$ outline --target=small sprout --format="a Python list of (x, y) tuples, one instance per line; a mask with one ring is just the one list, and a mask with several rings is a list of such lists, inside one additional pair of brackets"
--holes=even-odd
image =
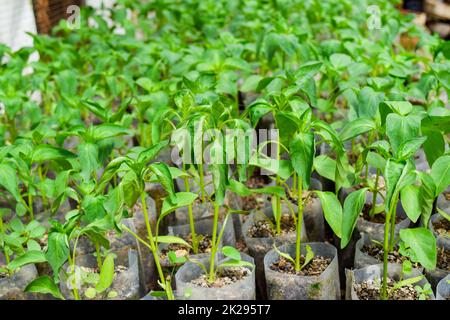
[(112, 290), (112, 291), (109, 292), (107, 296), (108, 299), (113, 299), (117, 297), (118, 295), (117, 291)]
[(85, 294), (85, 296), (89, 299), (94, 299), (97, 293), (97, 292), (94, 287), (93, 289), (92, 287), (86, 290), (84, 294)]

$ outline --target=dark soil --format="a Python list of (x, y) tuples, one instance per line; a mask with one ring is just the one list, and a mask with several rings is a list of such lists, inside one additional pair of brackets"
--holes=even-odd
[(241, 252), (248, 254), (248, 248), (244, 240), (245, 239), (239, 239), (238, 241), (237, 239), (236, 245), (236, 249)]
[[(270, 223), (266, 220), (259, 220), (250, 227), (248, 231), (248, 236), (255, 238), (261, 238), (274, 237), (276, 234), (276, 232)], [(284, 214), (281, 218), (281, 230), (282, 234), (290, 233), (296, 231), (295, 221), (292, 216), (288, 214)], [(273, 226), (276, 222), (272, 219)]]
[(250, 275), (250, 270), (244, 267), (231, 267), (222, 270), (221, 272), (216, 275), (216, 279), (213, 283), (209, 283), (208, 279), (209, 275), (203, 274), (199, 277), (191, 281), (192, 284), (202, 287), (207, 288), (220, 288), (224, 286), (232, 284), (241, 280)]
[[(384, 251), (383, 248), (376, 244), (371, 244), (369, 245), (364, 245), (361, 249), (361, 251), (375, 258), (380, 261), (384, 261), (383, 260)], [(395, 263), (402, 264), (404, 260), (408, 260), (407, 257), (402, 256), (397, 250), (399, 249), (395, 247), (394, 251), (388, 254), (388, 262), (391, 263)], [(413, 267), (420, 267), (420, 265), (419, 264), (413, 263)]]
[(446, 250), (443, 248), (438, 248), (437, 257), (437, 268), (450, 271), (450, 250)]
[[(364, 220), (374, 223), (384, 224), (386, 217), (385, 212), (378, 213), (371, 217), (370, 214), (372, 206), (372, 204), (365, 204), (362, 212), (362, 216)], [(403, 220), (396, 216), (396, 224), (400, 223)]]
[[(181, 244), (169, 244), (168, 248), (161, 250), (161, 258), (164, 259), (166, 258), (169, 251), (174, 251), (177, 257), (181, 257), (194, 254), (192, 248), (188, 248)], [(211, 236), (207, 235), (202, 235), (202, 237), (198, 244), (198, 250), (197, 254), (208, 253), (211, 251), (212, 244), (212, 240)], [(184, 239), (187, 243), (192, 246), (192, 235), (190, 234)]]
[(433, 225), (434, 229), (438, 235), (443, 236), (450, 237), (450, 223), (449, 221), (445, 219), (441, 219), (441, 220), (434, 222)]
[[(314, 258), (301, 270), (297, 272), (295, 270), (295, 265), (290, 261), (282, 257), (276, 262), (271, 265), (271, 270), (277, 271), (283, 273), (293, 274), (301, 276), (318, 276), (323, 273), (328, 266), (331, 262), (331, 259), (320, 256), (314, 256)], [(301, 266), (305, 260), (303, 254), (300, 259)]]
[[(358, 284), (354, 284), (354, 288), (360, 300), (379, 300), (380, 298), (381, 280), (368, 280), (362, 283)], [(388, 290), (389, 300), (419, 300), (419, 295), (413, 285), (409, 285), (393, 290), (394, 282), (391, 278), (388, 278)]]
[[(313, 199), (318, 197), (317, 196), (316, 194), (309, 191), (304, 191), (302, 195), (302, 200), (303, 206), (305, 206), (311, 204)], [(298, 206), (298, 202), (297, 195), (295, 198), (290, 195), (289, 194), (289, 199), (291, 203)]]

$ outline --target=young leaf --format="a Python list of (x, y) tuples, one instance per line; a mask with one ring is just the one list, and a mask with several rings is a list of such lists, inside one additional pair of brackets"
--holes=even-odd
[(431, 175), (436, 185), (435, 196), (437, 196), (445, 190), (450, 184), (450, 157), (449, 155), (443, 156), (437, 159), (433, 164), (431, 171)]
[(8, 264), (8, 268), (14, 270), (28, 264), (40, 263), (45, 262), (47, 261), (44, 253), (40, 251), (36, 251), (32, 250), (34, 251), (28, 251), (21, 255), (16, 258)]
[(310, 132), (306, 133), (298, 132), (292, 138), (290, 145), (290, 154), (292, 161), (292, 165), (298, 176), (302, 178), (305, 189), (309, 188), (314, 158), (315, 150), (314, 134)]
[(305, 260), (301, 267), (302, 270), (314, 257), (314, 253), (310, 246), (308, 245), (306, 245), (306, 253)]
[(358, 118), (354, 120), (347, 123), (339, 134), (342, 141), (346, 141), (354, 138), (364, 133), (366, 133), (376, 128), (376, 125), (373, 120), (365, 118)]
[(189, 248), (191, 247), (185, 240), (179, 237), (166, 235), (168, 236), (158, 236), (157, 241), (159, 243), (176, 244), (180, 244), (185, 246)]
[(420, 190), (421, 190), (419, 186), (409, 185), (401, 189), (400, 193), (402, 206), (410, 220), (415, 223), (418, 219), (421, 213), (421, 199)]
[(159, 219), (163, 219), (161, 218), (164, 217), (168, 214), (179, 208), (187, 206), (193, 203), (198, 197), (198, 195), (190, 192), (178, 192), (176, 193), (175, 194), (174, 201), (172, 204), (168, 199), (164, 199)]
[(429, 270), (435, 269), (437, 259), (436, 240), (432, 232), (425, 228), (415, 228), (411, 229), (404, 229), (400, 230), (400, 238), (409, 248), (413, 253), (419, 263), (424, 267)]
[(334, 193), (330, 192), (315, 191), (321, 202), (321, 203), (325, 218), (335, 234), (340, 238), (342, 237), (342, 222), (343, 216), (342, 211), (342, 207), (339, 201)]
[(65, 300), (58, 287), (54, 282), (49, 276), (42, 276), (40, 277), (33, 280), (33, 281), (28, 284), (24, 290), (26, 292), (33, 293), (50, 294), (54, 297), (58, 299)]
[(222, 249), (222, 253), (227, 257), (232, 259), (233, 260), (239, 261), (241, 260), (241, 256), (239, 251), (233, 247), (229, 246), (224, 246)]
[(52, 269), (55, 276), (58, 275), (60, 267), (65, 263), (68, 258), (69, 254), (69, 249), (68, 242), (66, 234), (57, 232), (50, 232), (48, 239), (48, 247), (45, 256)]
[(353, 192), (349, 194), (345, 200), (343, 209), (342, 230), (341, 244), (341, 248), (345, 248), (350, 241), (354, 228), (355, 228), (357, 219), (362, 210), (365, 203), (367, 187), (359, 190)]
[(114, 255), (112, 254), (108, 254), (104, 260), (101, 267), (100, 274), (99, 282), (96, 287), (95, 290), (100, 293), (103, 292), (108, 289), (111, 285), (113, 281), (114, 277)]
[(19, 190), (18, 183), (17, 175), (14, 169), (10, 166), (6, 164), (0, 164), (0, 186), (3, 186), (14, 198), (18, 203), (20, 200)]

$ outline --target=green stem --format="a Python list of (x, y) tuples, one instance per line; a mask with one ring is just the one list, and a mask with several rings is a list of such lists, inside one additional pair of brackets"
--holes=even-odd
[(219, 211), (219, 206), (215, 201), (214, 203), (214, 217), (213, 228), (212, 241), (212, 245), (210, 259), (209, 281), (211, 283), (215, 281), (215, 257), (218, 246), (217, 231), (218, 227)]
[[(3, 221), (3, 217), (1, 215), (0, 218), (0, 233), (3, 235), (7, 234), (6, 233), (4, 227)], [(10, 261), (10, 257), (7, 251), (6, 246), (4, 249), (4, 253), (6, 265), (9, 265)]]
[(386, 300), (388, 299), (387, 288), (387, 283), (388, 255), (390, 251), (389, 248), (389, 234), (390, 224), (391, 218), (396, 206), (395, 201), (393, 201), (386, 216), (385, 223), (384, 237), (383, 248), (383, 277), (381, 294), (381, 298), (382, 300)]
[[(42, 202), (44, 211), (45, 211), (48, 205), (46, 195), (44, 188), (41, 189), (42, 197)], [(38, 165), (38, 175), (41, 182), (42, 183), (44, 183), (44, 177), (42, 172), (42, 168), (41, 165)]]
[[(276, 206), (275, 210), (274, 215), (276, 218), (276, 234), (279, 235), (281, 234), (281, 200), (279, 196), (275, 196)], [(277, 160), (279, 163), (280, 159), (280, 140), (278, 135), (277, 137)], [(280, 179), (279, 175), (276, 175), (276, 186), (280, 186)]]
[(146, 196), (145, 192), (141, 192), (141, 202), (143, 210), (147, 231), (149, 239), (151, 250), (153, 254), (155, 262), (160, 279), (161, 283), (165, 284), (166, 282), (162, 269), (159, 258), (158, 249), (154, 240), (152, 231), (150, 225), (146, 202), (145, 198)]
[(27, 205), (30, 214), (30, 218), (32, 222), (34, 219), (34, 214), (33, 201), (33, 197), (30, 191), (30, 189), (28, 189), (28, 207)]
[(199, 170), (200, 185), (201, 197), (202, 203), (205, 203), (206, 199), (205, 190), (204, 175), (203, 164), (201, 163), (198, 164)]
[[(198, 253), (198, 241), (195, 228), (194, 221), (192, 204), (188, 204), (188, 211), (189, 221), (192, 239), (192, 245), (193, 253), (196, 254)], [(186, 192), (190, 192), (190, 188), (189, 184), (188, 177), (184, 177), (184, 183), (186, 191)], [(183, 171), (185, 171), (185, 164), (183, 164)]]
[(100, 249), (100, 245), (97, 243), (95, 243), (96, 255), (97, 263), (99, 270), (100, 270), (102, 266), (102, 262)]
[(296, 248), (295, 269), (297, 272), (300, 271), (301, 243), (302, 224), (303, 222), (303, 204), (302, 199), (303, 189), (302, 180), (299, 176), (298, 179), (298, 197), (297, 201), (298, 205), (298, 214), (297, 223)]
[(389, 249), (391, 253), (394, 249), (395, 241), (395, 236), (396, 218), (396, 209), (398, 201), (398, 197), (396, 197), (393, 202), (392, 204), (393, 206), (393, 211), (391, 217), (391, 221), (390, 240), (390, 244)]
[(376, 176), (375, 183), (372, 200), (372, 207), (369, 215), (372, 217), (375, 215), (375, 210), (377, 202), (378, 187), (379, 177), (380, 173), (378, 168), (376, 171)]

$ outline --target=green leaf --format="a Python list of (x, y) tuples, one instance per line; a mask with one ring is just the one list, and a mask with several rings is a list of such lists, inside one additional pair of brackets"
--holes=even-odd
[(165, 140), (160, 142), (141, 152), (138, 157), (137, 161), (140, 163), (146, 163), (151, 160), (155, 158), (161, 151), (163, 149), (168, 145), (168, 140)]
[(47, 261), (44, 253), (40, 251), (36, 251), (32, 250), (34, 251), (28, 251), (21, 255), (16, 258), (8, 264), (8, 268), (14, 270), (28, 264), (40, 263), (45, 262)]
[(351, 57), (345, 54), (339, 53), (335, 53), (330, 56), (330, 61), (334, 68), (337, 69), (342, 69), (348, 66), (352, 61)]
[(116, 137), (118, 136), (130, 134), (129, 130), (121, 126), (113, 124), (102, 124), (94, 127), (92, 136), (95, 141)]
[(342, 237), (342, 222), (343, 218), (342, 207), (337, 197), (334, 193), (330, 192), (315, 191), (321, 202), (322, 207), (324, 214), (326, 220), (335, 234), (340, 238)]
[(321, 67), (323, 63), (319, 61), (309, 61), (308, 63), (302, 64), (296, 72), (295, 74), (295, 78), (300, 79), (313, 77), (319, 72)]
[(175, 202), (175, 191), (171, 174), (168, 166), (164, 163), (159, 162), (157, 163), (153, 163), (149, 165), (149, 169), (154, 173), (166, 192), (168, 193), (169, 200), (173, 203)]
[(229, 246), (224, 246), (222, 249), (222, 253), (227, 257), (233, 260), (240, 261), (241, 259), (241, 255), (239, 251), (233, 247)]
[(189, 248), (190, 247), (191, 247), (185, 240), (179, 237), (173, 236), (158, 236), (157, 241), (158, 243), (175, 244), (180, 244), (185, 246)]
[(317, 173), (321, 176), (329, 180), (334, 181), (335, 177), (336, 165), (336, 161), (330, 157), (326, 155), (321, 155), (314, 158), (314, 168)]
[(354, 229), (356, 225), (357, 219), (362, 210), (365, 203), (367, 187), (353, 192), (348, 195), (344, 202), (343, 211), (342, 227), (341, 248), (345, 248), (350, 241)]
[(273, 244), (273, 247), (275, 251), (278, 254), (282, 257), (289, 261), (293, 264), (295, 265), (295, 260), (287, 253), (282, 252), (277, 248), (275, 244)]
[(400, 238), (409, 248), (413, 253), (417, 260), (422, 266), (429, 270), (435, 269), (437, 259), (436, 240), (433, 235), (431, 231), (425, 228), (415, 228), (413, 229), (404, 229), (400, 230)]
[(100, 277), (99, 282), (96, 286), (95, 290), (100, 293), (103, 292), (109, 288), (113, 282), (114, 276), (114, 255), (112, 254), (108, 254), (104, 260), (101, 267), (100, 273)]
[(64, 160), (77, 157), (76, 156), (76, 155), (71, 152), (64, 149), (58, 148), (48, 145), (39, 145), (33, 150), (32, 157), (32, 162), (39, 163), (46, 162), (44, 161), (49, 161)]
[(435, 198), (435, 191), (436, 187), (434, 182), (430, 174), (423, 172), (419, 172), (419, 176), (421, 183), (420, 189), (421, 201), (421, 218), (423, 225), (428, 226), (428, 222), (431, 215), (433, 211), (434, 202)]
[(50, 232), (48, 239), (48, 247), (45, 256), (52, 269), (56, 278), (58, 276), (60, 267), (67, 261), (69, 254), (69, 249), (68, 242), (66, 234), (57, 232)]
[(0, 164), (0, 185), (6, 189), (15, 199), (18, 203), (20, 200), (20, 196), (19, 192), (18, 181), (16, 172), (13, 168), (6, 164)]
[(435, 196), (437, 196), (445, 190), (450, 184), (450, 156), (446, 155), (439, 158), (433, 163), (431, 170), (431, 175), (436, 185)]
[(382, 172), (384, 169), (386, 165), (386, 161), (382, 156), (377, 153), (373, 152), (368, 152), (367, 155), (366, 160), (368, 164), (374, 168), (379, 170)]
[(97, 145), (92, 143), (79, 143), (78, 148), (79, 159), (81, 166), (81, 173), (84, 179), (88, 181), (92, 173), (98, 169), (100, 165), (98, 158), (98, 154), (99, 150)]
[(415, 223), (420, 216), (421, 212), (421, 197), (420, 193), (421, 189), (419, 186), (412, 185), (408, 185), (401, 189), (400, 193), (401, 195), (401, 200), (402, 206), (410, 220)]
[(310, 246), (308, 245), (306, 245), (306, 253), (305, 260), (301, 267), (302, 270), (314, 257), (314, 253)]
[(226, 261), (222, 263), (218, 266), (218, 268), (237, 267), (247, 267), (251, 269), (255, 268), (253, 267), (255, 266), (251, 263), (247, 261), (239, 260), (233, 260), (229, 261)]
[(162, 207), (161, 214), (159, 218), (160, 220), (163, 217), (179, 208), (187, 206), (193, 203), (198, 197), (198, 195), (190, 192), (177, 192), (172, 203), (167, 199), (164, 199)]
[(398, 154), (397, 158), (400, 159), (406, 159), (404, 160), (411, 158), (417, 151), (425, 141), (428, 137), (418, 137), (403, 142), (400, 146), (398, 150)]
[(89, 299), (94, 299), (97, 294), (97, 292), (95, 288), (89, 287), (91, 288), (86, 289), (84, 293), (85, 296)]
[(305, 189), (309, 188), (313, 165), (315, 150), (315, 146), (314, 137), (313, 133), (307, 132), (309, 133), (296, 133), (293, 138), (290, 144), (290, 154), (292, 162), (292, 166), (298, 175), (302, 180)]
[(373, 120), (369, 119), (361, 118), (359, 118), (354, 120), (347, 123), (344, 127), (340, 133), (340, 137), (342, 141), (346, 141), (354, 138), (364, 133), (374, 130), (376, 126)]
[(25, 289), (23, 290), (26, 292), (33, 293), (50, 294), (54, 297), (58, 299), (65, 300), (58, 287), (54, 282), (49, 276), (42, 276), (40, 277), (35, 279), (27, 285)]
[(411, 115), (406, 116), (402, 116), (394, 113), (392, 113), (387, 116), (386, 121), (386, 133), (389, 138), (390, 143), (395, 154), (398, 155), (398, 152), (401, 145), (407, 141), (418, 137), (420, 128), (421, 121), (419, 117)]

